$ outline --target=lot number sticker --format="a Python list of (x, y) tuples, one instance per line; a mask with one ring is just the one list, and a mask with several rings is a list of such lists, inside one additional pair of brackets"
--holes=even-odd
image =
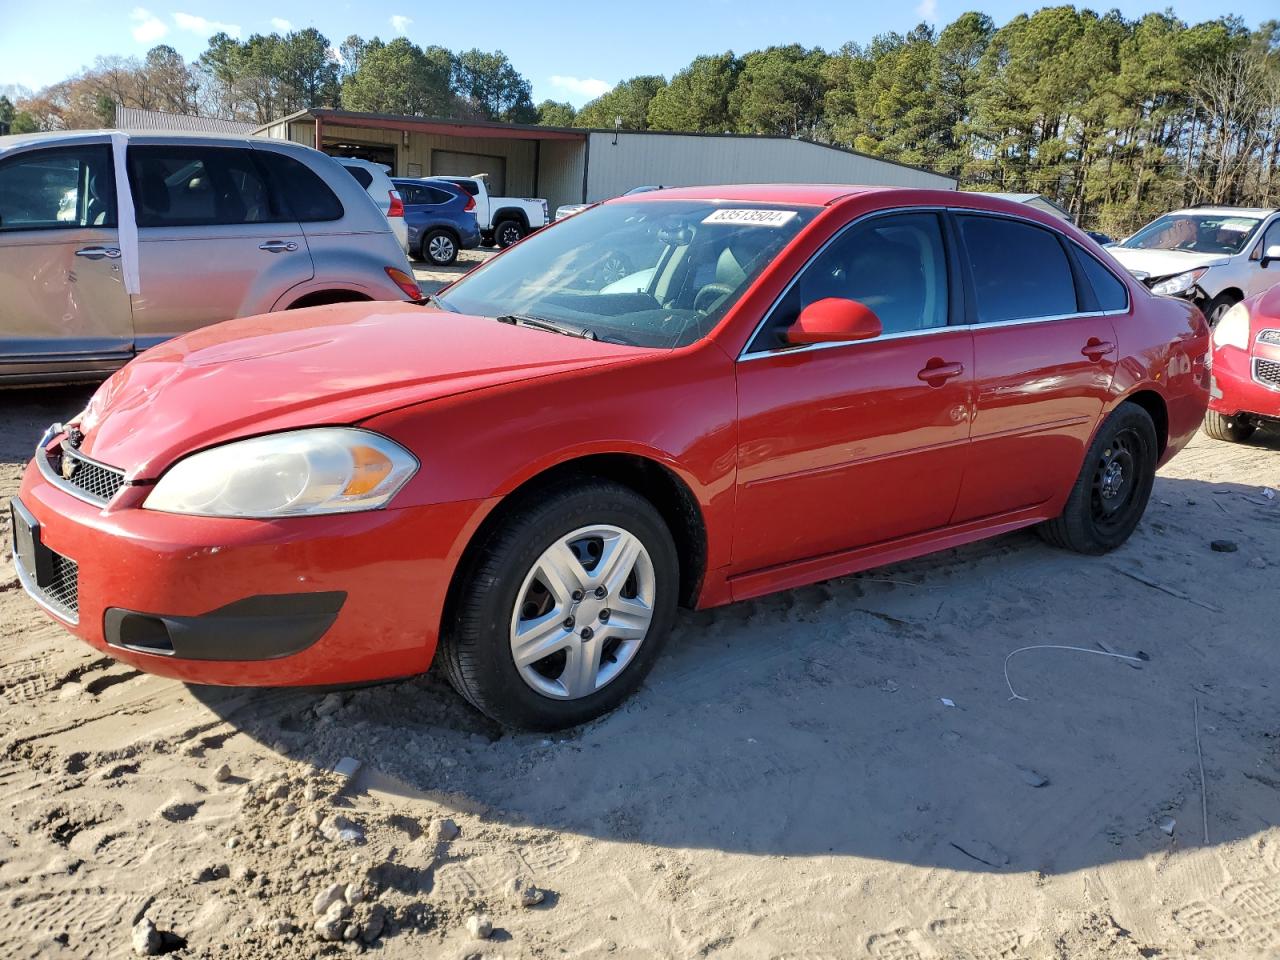
[(796, 211), (759, 209), (720, 209), (707, 216), (702, 222), (706, 224), (728, 224), (776, 227), (784, 225), (796, 216)]

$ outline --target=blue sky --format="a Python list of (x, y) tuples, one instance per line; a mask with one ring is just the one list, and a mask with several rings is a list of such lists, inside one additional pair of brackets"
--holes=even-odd
[[(622, 2), (606, 0), (489, 0), (471, 5), (378, 0), (324, 5), (304, 0), (176, 0), (141, 0), (141, 4), (108, 0), (63, 0), (51, 6), (29, 0), (0, 0), (0, 87), (14, 83), (36, 88), (66, 77), (102, 54), (140, 55), (157, 42), (169, 43), (190, 60), (204, 50), (208, 36), (220, 29), (239, 36), (313, 26), (335, 43), (351, 33), (388, 39), (402, 33), (421, 45), (438, 44), (454, 49), (502, 49), (532, 83), (535, 102), (550, 97), (580, 105), (626, 77), (641, 73), (671, 74), (699, 53), (747, 50), (790, 41), (833, 49), (848, 41), (865, 42), (878, 33), (909, 30), (921, 18), (942, 26), (967, 9), (982, 9), (1000, 23), (1037, 5), (999, 0), (978, 4), (956, 0), (911, 0), (863, 5), (841, 0), (653, 0)], [(1191, 23), (1233, 12), (1254, 26), (1278, 12), (1273, 0), (1188, 0), (1138, 2), (1095, 4), (1094, 9), (1118, 8), (1129, 17), (1168, 6)]]

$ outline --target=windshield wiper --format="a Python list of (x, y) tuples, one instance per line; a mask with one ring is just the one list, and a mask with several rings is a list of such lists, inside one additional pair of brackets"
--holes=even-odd
[(519, 314), (500, 315), (495, 318), (498, 322), (538, 329), (593, 341), (599, 339), (595, 332), (591, 328), (563, 321), (555, 321), (535, 316)]

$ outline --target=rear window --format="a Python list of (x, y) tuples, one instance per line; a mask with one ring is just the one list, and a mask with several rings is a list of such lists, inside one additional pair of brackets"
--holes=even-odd
[(975, 289), (978, 322), (994, 323), (1068, 315), (1079, 312), (1074, 281), (1065, 250), (1056, 235), (1048, 230), (1016, 220), (994, 217), (965, 215), (959, 220)]
[(360, 167), (348, 166), (344, 164), (344, 168), (364, 189), (368, 190), (373, 182), (373, 176), (367, 169)]
[(139, 228), (155, 227), (286, 222), (294, 219), (278, 195), (270, 186), (264, 171), (254, 160), (253, 152), (246, 149), (198, 146), (136, 145), (128, 148), (128, 171)]
[(344, 209), (340, 201), (327, 184), (314, 172), (304, 164), (293, 157), (267, 150), (261, 150), (256, 154), (269, 171), (276, 189), (283, 193), (294, 216), (301, 222), (325, 222), (339, 220), (344, 216)]
[(1107, 311), (1123, 311), (1128, 309), (1128, 292), (1124, 284), (1096, 259), (1085, 251), (1077, 249), (1077, 255), (1086, 278), (1093, 291), (1100, 310)]

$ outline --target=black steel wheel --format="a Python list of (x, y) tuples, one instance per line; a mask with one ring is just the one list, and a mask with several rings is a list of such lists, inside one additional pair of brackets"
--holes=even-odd
[(1151, 416), (1136, 403), (1123, 403), (1102, 425), (1089, 449), (1061, 514), (1037, 528), (1042, 537), (1052, 545), (1086, 554), (1102, 554), (1117, 548), (1127, 540), (1139, 523), (1149, 501), (1159, 454), (1158, 438)]

